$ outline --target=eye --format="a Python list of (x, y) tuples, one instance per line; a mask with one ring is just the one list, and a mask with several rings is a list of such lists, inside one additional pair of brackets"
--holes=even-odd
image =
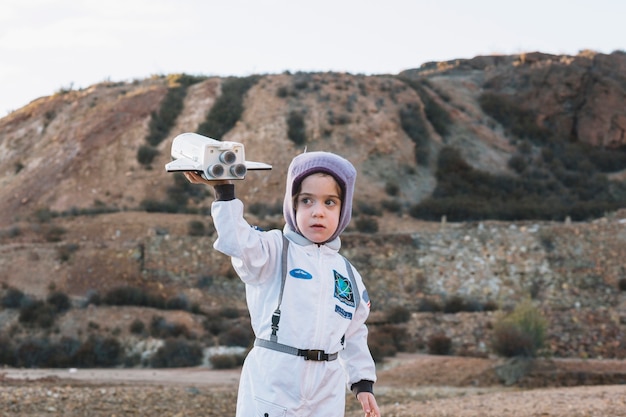
[(328, 199), (330, 200), (326, 200), (325, 204), (330, 207), (336, 206), (338, 203), (337, 201), (333, 199)]

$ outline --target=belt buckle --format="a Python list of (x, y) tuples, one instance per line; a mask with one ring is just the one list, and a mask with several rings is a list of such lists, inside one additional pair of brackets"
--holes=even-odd
[(305, 355), (305, 360), (321, 361), (325, 360), (323, 357), (325, 354), (323, 350), (308, 350), (306, 356)]

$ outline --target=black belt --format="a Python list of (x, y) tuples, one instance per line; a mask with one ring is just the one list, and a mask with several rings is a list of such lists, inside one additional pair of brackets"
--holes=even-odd
[(257, 338), (254, 344), (257, 346), (262, 347), (297, 356), (304, 357), (305, 360), (320, 361), (333, 361), (337, 359), (339, 353), (326, 353), (322, 350), (306, 349), (300, 349), (272, 341)]

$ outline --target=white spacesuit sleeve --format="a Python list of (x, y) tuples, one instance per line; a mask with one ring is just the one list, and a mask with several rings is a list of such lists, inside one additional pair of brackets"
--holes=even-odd
[(277, 258), (280, 254), (282, 239), (281, 232), (277, 230), (264, 232), (250, 226), (243, 216), (244, 205), (239, 199), (227, 201), (216, 201), (212, 203), (211, 212), (218, 237), (214, 244), (215, 249), (231, 257), (233, 265), (241, 279), (247, 284), (258, 284), (275, 274), (266, 271), (275, 271)]
[[(340, 358), (348, 375), (348, 389), (351, 385), (363, 380), (376, 382), (375, 364), (369, 350), (367, 342), (368, 330), (365, 322), (369, 314), (369, 299), (365, 295), (361, 300), (349, 327), (348, 328), (345, 335), (345, 349), (340, 352)], [(360, 294), (364, 294), (365, 290), (360, 275), (353, 269), (358, 285)]]

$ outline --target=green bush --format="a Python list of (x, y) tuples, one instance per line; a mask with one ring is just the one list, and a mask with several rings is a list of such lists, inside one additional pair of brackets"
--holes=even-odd
[(25, 299), (25, 295), (22, 291), (18, 289), (13, 287), (9, 287), (4, 294), (1, 299), (0, 304), (3, 308), (10, 308), (15, 309), (19, 308), (22, 304), (23, 300)]
[(210, 357), (209, 361), (214, 369), (230, 369), (235, 368), (242, 365), (245, 357), (244, 355), (226, 354), (218, 354)]
[(129, 330), (132, 334), (141, 335), (145, 332), (146, 328), (145, 324), (142, 320), (138, 319), (135, 319), (130, 325)]
[(368, 340), (368, 346), (373, 359), (377, 363), (382, 363), (386, 357), (392, 357), (397, 354), (397, 350), (394, 345), (385, 339), (384, 336), (380, 337), (375, 333), (370, 333)]
[(79, 245), (74, 243), (69, 243), (57, 247), (57, 259), (61, 262), (66, 262), (70, 260), (72, 254), (78, 250), (79, 249)]
[(175, 310), (190, 311), (190, 304), (187, 296), (183, 294), (180, 294), (175, 296), (168, 298), (165, 302), (164, 308), (168, 310)]
[(421, 312), (440, 312), (444, 309), (443, 308), (437, 301), (429, 299), (430, 298), (422, 298), (419, 302), (418, 307), (418, 311)]
[(430, 135), (427, 128), (419, 107), (415, 104), (406, 104), (399, 112), (401, 127), (409, 137), (415, 143), (415, 157), (418, 164), (424, 166), (428, 165), (430, 154), (429, 147)]
[(155, 354), (151, 359), (150, 363), (152, 367), (157, 368), (191, 367), (201, 365), (203, 356), (203, 349), (198, 343), (180, 339), (169, 338), (165, 342), (163, 346), (157, 350)]
[(51, 225), (43, 228), (43, 232), (44, 238), (47, 242), (59, 242), (63, 240), (63, 236), (67, 231), (66, 229), (60, 226), (55, 225)]
[(501, 124), (512, 134), (520, 138), (526, 138), (537, 144), (544, 144), (550, 135), (550, 131), (546, 128), (537, 124), (538, 119), (535, 113), (529, 110), (523, 109), (518, 100), (514, 97), (496, 93), (486, 92), (479, 97), (479, 103), (483, 111)]
[(452, 348), (452, 343), (451, 339), (444, 334), (434, 334), (427, 340), (428, 353), (434, 355), (450, 355)]
[(368, 216), (361, 216), (355, 220), (355, 224), (358, 231), (362, 233), (368, 233), (373, 234), (378, 232), (379, 228), (378, 222), (376, 218)]
[(296, 111), (291, 111), (287, 118), (287, 126), (288, 128), (287, 133), (288, 137), (294, 144), (299, 145), (303, 145), (307, 141), (306, 134), (304, 116), (302, 112)]
[(229, 78), (224, 81), (222, 85), (222, 93), (217, 99), (209, 112), (205, 121), (197, 128), (197, 133), (219, 140), (231, 129), (233, 128), (242, 115), (244, 108), (244, 100), (246, 92), (261, 78), (258, 76), (250, 76), (243, 78)]
[(76, 366), (88, 368), (99, 367), (114, 367), (122, 363), (123, 359), (123, 348), (121, 344), (116, 338), (110, 337), (104, 337), (92, 335), (78, 348), (71, 362)]
[(49, 294), (46, 301), (49, 305), (53, 306), (57, 313), (62, 313), (70, 309), (72, 305), (71, 301), (68, 295), (60, 291), (56, 291)]
[(103, 304), (115, 306), (137, 306), (164, 309), (166, 302), (164, 298), (159, 295), (152, 294), (141, 288), (129, 286), (121, 286), (109, 290), (102, 299)]
[(230, 327), (219, 335), (219, 341), (220, 345), (229, 346), (234, 346), (247, 347), (251, 346), (254, 340), (254, 335), (251, 327), (249, 323), (245, 324), (238, 324)]
[(460, 312), (467, 311), (467, 304), (465, 300), (461, 297), (457, 295), (455, 295), (445, 301), (443, 309), (443, 312), (449, 314), (455, 314)]
[[(423, 86), (429, 86), (429, 83), (425, 80), (421, 83), (406, 78), (400, 77), (403, 82), (411, 87), (419, 96), (424, 106), (424, 114), (434, 129), (440, 136), (445, 137), (449, 132), (449, 125), (453, 122), (447, 111), (435, 101)], [(450, 98), (444, 97), (444, 100)]]
[(189, 337), (190, 333), (189, 329), (183, 324), (169, 322), (160, 316), (153, 316), (151, 320), (150, 327), (150, 334), (152, 337), (164, 339), (170, 338)]
[(50, 328), (54, 324), (56, 317), (56, 311), (55, 307), (40, 300), (31, 300), (24, 302), (20, 308), (19, 317), (19, 322), (28, 326), (37, 326), (43, 328)]
[(17, 358), (14, 345), (12, 338), (9, 337), (3, 334), (0, 334), (0, 365), (4, 365), (13, 367), (17, 367)]
[(411, 313), (410, 310), (403, 306), (394, 306), (387, 312), (386, 316), (388, 322), (394, 324), (405, 323), (409, 321), (411, 317)]
[(149, 166), (157, 155), (159, 155), (159, 151), (155, 148), (149, 145), (141, 145), (137, 152), (137, 161), (144, 166)]
[(204, 236), (206, 233), (206, 228), (204, 222), (197, 220), (192, 220), (188, 222), (187, 228), (188, 232), (187, 232), (189, 236)]
[(168, 77), (168, 90), (160, 105), (158, 112), (152, 112), (149, 124), (149, 131), (145, 139), (148, 144), (155, 147), (161, 143), (167, 137), (183, 109), (184, 99), (186, 98), (188, 87), (205, 79), (204, 77), (197, 77), (184, 74), (173, 74)]
[(399, 194), (400, 188), (398, 184), (396, 183), (387, 182), (385, 185), (385, 190), (386, 194), (393, 197), (393, 196), (397, 196)]
[(499, 356), (510, 357), (520, 356), (525, 357), (535, 357), (544, 344), (546, 336), (546, 321), (539, 310), (529, 301), (524, 301), (516, 306), (513, 312), (499, 320), (494, 326), (492, 346), (493, 349)]

